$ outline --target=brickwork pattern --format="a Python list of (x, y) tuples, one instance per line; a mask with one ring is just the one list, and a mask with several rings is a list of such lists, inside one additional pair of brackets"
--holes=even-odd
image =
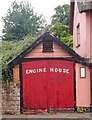
[(20, 114), (20, 88), (16, 83), (12, 82), (8, 83), (2, 83), (2, 113), (5, 114)]

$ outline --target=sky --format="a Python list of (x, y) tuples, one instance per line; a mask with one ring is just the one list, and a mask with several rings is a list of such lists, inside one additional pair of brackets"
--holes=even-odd
[[(51, 20), (52, 19), (50, 19), (52, 15), (54, 15), (55, 12), (54, 9), (56, 7), (59, 5), (63, 6), (61, 5), (66, 4), (70, 4), (70, 0), (24, 0), (27, 1), (30, 3), (31, 3), (32, 8), (34, 8), (34, 12), (37, 13), (39, 14), (37, 15), (41, 14), (44, 15), (45, 18), (48, 24), (50, 24)], [(10, 7), (13, 1), (14, 3), (14, 0), (1, 0), (0, 3), (0, 35), (1, 35), (3, 27), (3, 24), (2, 17), (4, 17), (7, 12), (8, 8), (10, 8)], [(15, 0), (18, 2), (24, 1), (22, 0)]]

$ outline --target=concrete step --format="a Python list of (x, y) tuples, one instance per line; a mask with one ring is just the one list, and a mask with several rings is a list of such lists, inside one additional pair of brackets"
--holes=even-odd
[(55, 114), (56, 113), (52, 114), (47, 113), (49, 114), (45, 113), (47, 114), (43, 114), (29, 115), (20, 114), (18, 115), (4, 115), (2, 116), (2, 120), (92, 120), (91, 117), (92, 117), (92, 113), (57, 113)]

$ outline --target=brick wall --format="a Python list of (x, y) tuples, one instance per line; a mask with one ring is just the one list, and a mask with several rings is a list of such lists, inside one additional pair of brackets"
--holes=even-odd
[(5, 114), (19, 114), (20, 112), (20, 89), (19, 85), (13, 82), (8, 83), (4, 83), (3, 81), (2, 86), (2, 113)]

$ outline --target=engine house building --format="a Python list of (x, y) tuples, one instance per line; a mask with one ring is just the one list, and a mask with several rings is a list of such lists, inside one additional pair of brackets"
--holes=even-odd
[(13, 71), (13, 75), (14, 81), (20, 83), (20, 111), (23, 111), (23, 109), (59, 109), (74, 109), (78, 107), (84, 107), (86, 110), (91, 108), (92, 106), (92, 4), (91, 7), (88, 1), (84, 4), (81, 2), (77, 2), (77, 0), (73, 1), (75, 2), (71, 2), (70, 21), (70, 33), (73, 35), (74, 39), (73, 50), (71, 49), (61, 41), (52, 33), (48, 31), (42, 34), (35, 42), (22, 52), (15, 58), (11, 61), (9, 62), (9, 66)]

